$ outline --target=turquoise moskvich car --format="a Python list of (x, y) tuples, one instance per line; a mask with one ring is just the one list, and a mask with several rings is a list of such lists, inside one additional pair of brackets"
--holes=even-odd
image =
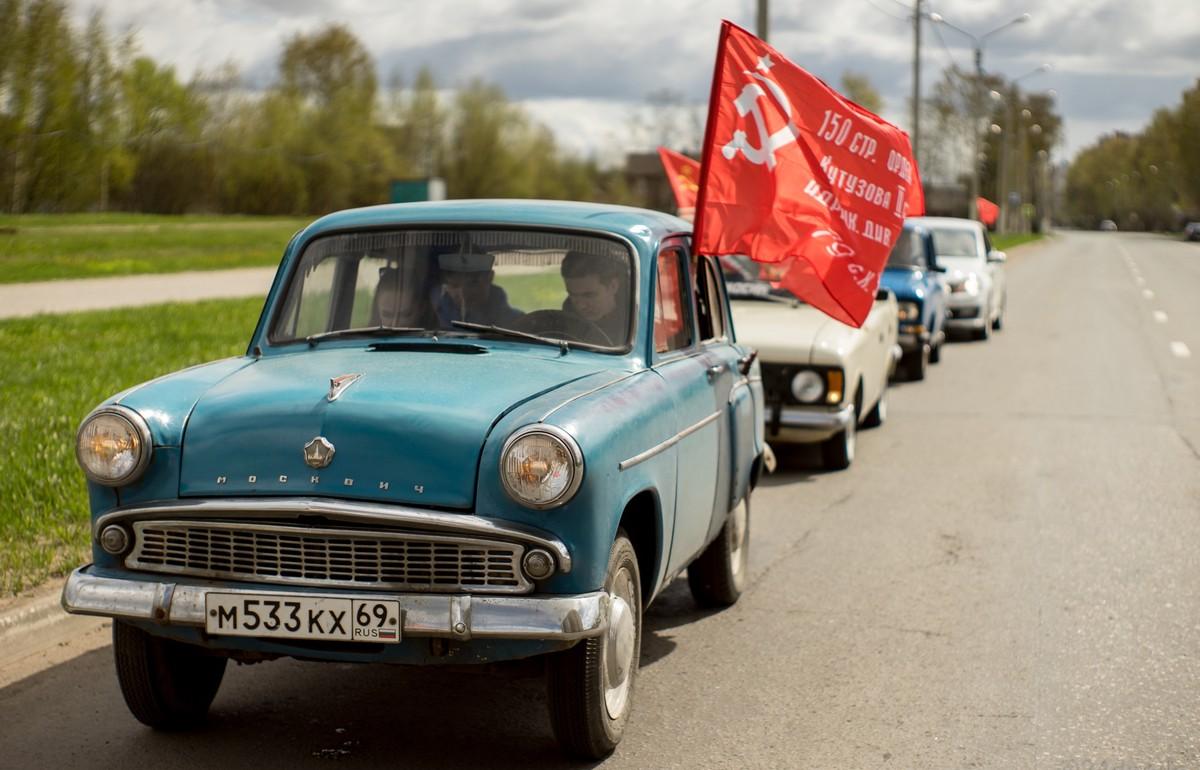
[(763, 465), (762, 385), (755, 354), (736, 343), (720, 271), (711, 259), (691, 254), (689, 223), (658, 212), (603, 205), (525, 201), (464, 201), (365, 208), (325, 216), (296, 235), (288, 247), (245, 355), (184, 370), (118, 393), (87, 416), (78, 431), (77, 456), (89, 482), (94, 561), (72, 573), (62, 600), (69, 612), (112, 617), (116, 667), (123, 695), (135, 717), (154, 728), (182, 729), (205, 719), (229, 660), (252, 663), (284, 656), (323, 661), (414, 664), (483, 663), (541, 656), (545, 663), (551, 724), (568, 754), (602, 758), (619, 742), (631, 711), (645, 605), (685, 568), (694, 598), (708, 607), (735, 603), (746, 581), (750, 495)]

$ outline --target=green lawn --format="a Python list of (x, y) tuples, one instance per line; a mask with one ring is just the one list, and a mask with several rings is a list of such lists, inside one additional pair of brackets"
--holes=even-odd
[(995, 234), (990, 236), (994, 248), (1003, 251), (1023, 244), (1041, 239), (1043, 235), (1030, 233), (1032, 234)]
[(234, 216), (172, 216), (133, 214), (80, 214), (0, 216), (0, 283), (231, 268), (277, 264), (291, 235), (312, 220)]
[(104, 398), (129, 386), (189, 365), (243, 353), (262, 307), (262, 298), (39, 317), (0, 322), (0, 469), (0, 597), (12, 594), (67, 571), (88, 559), (88, 509), (84, 478), (74, 459), (74, 431), (87, 412)]

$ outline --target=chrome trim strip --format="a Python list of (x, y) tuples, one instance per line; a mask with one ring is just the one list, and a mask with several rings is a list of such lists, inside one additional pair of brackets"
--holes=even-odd
[(734, 400), (735, 395), (740, 389), (749, 387), (749, 381), (746, 377), (742, 377), (731, 388), (727, 403), (732, 404)]
[[(511, 542), (455, 536), (363, 530), (338, 529), (240, 522), (156, 519), (134, 523), (134, 545), (123, 561), (126, 567), (138, 571), (272, 585), (310, 586), (320, 588), (351, 588), (448, 593), (470, 591), (491, 594), (523, 594), (531, 592), (535, 586), (523, 573), (520, 565), (522, 546)], [(277, 551), (274, 559), (276, 566), (271, 573), (262, 571), (259, 544), (249, 546), (253, 553), (249, 556), (241, 546), (228, 545), (225, 560), (231, 565), (228, 570), (179, 565), (180, 560), (194, 565), (199, 559), (190, 543), (184, 555), (168, 544), (156, 546), (149, 543), (146, 528), (169, 530), (190, 540), (190, 534), (200, 530), (253, 533), (265, 536), (304, 537), (356, 540), (372, 540), (402, 543), (414, 541), (470, 547), (507, 553), (509, 560), (504, 565), (511, 573), (513, 585), (495, 584), (486, 579), (478, 584), (439, 584), (433, 581), (433, 575), (446, 565), (430, 560), (423, 569), (431, 576), (429, 583), (362, 579), (364, 570), (359, 567), (360, 557), (343, 553), (326, 556), (326, 568), (335, 565), (355, 577), (335, 578), (293, 577), (277, 573), (288, 571), (307, 571), (316, 567), (305, 563), (313, 560), (302, 546), (294, 545), (287, 552)], [(206, 554), (204, 560), (211, 565), (214, 559)], [(157, 557), (151, 555), (156, 549), (163, 553)], [(407, 564), (400, 569), (406, 573), (410, 570)], [(240, 562), (244, 570), (235, 569)]]
[(815, 411), (797, 408), (784, 408), (780, 416), (779, 425), (784, 428), (788, 428), (835, 431), (845, 429), (849, 424), (854, 415), (854, 405), (849, 405), (835, 412)]
[(645, 461), (677, 444), (683, 439), (714, 421), (720, 416), (721, 412), (717, 411), (708, 416), (663, 442), (619, 463), (618, 470), (622, 471), (633, 467)]
[(403, 636), (558, 640), (568, 641), (597, 636), (608, 630), (610, 599), (605, 591), (568, 596), (504, 597), (469, 595), (391, 594), (376, 592), (255, 591), (246, 589), (104, 577), (89, 573), (90, 565), (74, 570), (64, 587), (61, 602), (67, 613), (155, 621), (156, 602), (166, 601), (158, 606), (163, 616), (157, 621), (165, 625), (205, 627), (205, 596), (210, 592), (290, 597), (301, 595), (355, 599), (388, 599), (400, 602)]
[(643, 369), (618, 377), (582, 393), (578, 394), (567, 399), (558, 405), (553, 407), (538, 420), (539, 423), (543, 423), (555, 413), (576, 401), (591, 395), (604, 389), (649, 371), (649, 369)]
[(409, 508), (403, 506), (303, 497), (281, 497), (277, 498), (203, 498), (171, 501), (115, 510), (98, 517), (93, 524), (94, 539), (110, 523), (159, 518), (183, 517), (192, 518), (229, 517), (237, 519), (291, 518), (298, 519), (303, 516), (322, 516), (335, 520), (441, 532), (460, 532), (476, 536), (517, 540), (539, 545), (551, 551), (557, 559), (560, 572), (569, 573), (572, 567), (571, 555), (564, 543), (548, 533), (521, 524), (467, 514), (453, 514)]

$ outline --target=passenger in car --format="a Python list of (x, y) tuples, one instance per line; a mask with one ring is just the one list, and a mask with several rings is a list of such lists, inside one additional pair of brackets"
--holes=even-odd
[(438, 328), (438, 319), (429, 301), (427, 292), (420, 289), (419, 284), (413, 280), (416, 276), (408, 276), (410, 280), (406, 281), (402, 270), (398, 267), (390, 266), (379, 269), (379, 277), (372, 306), (370, 326)]
[(521, 311), (510, 306), (504, 289), (494, 284), (494, 255), (483, 253), (452, 253), (440, 255), (438, 259), (441, 272), (441, 285), (434, 302), (437, 315), (443, 327), (450, 327), (452, 321), (462, 321), (506, 327), (523, 315)]
[(560, 269), (568, 296), (562, 306), (562, 310), (583, 319), (600, 328), (608, 339), (603, 344), (621, 345), (626, 340), (628, 328), (628, 301), (629, 279), (627, 267), (609, 258), (570, 250), (565, 256)]

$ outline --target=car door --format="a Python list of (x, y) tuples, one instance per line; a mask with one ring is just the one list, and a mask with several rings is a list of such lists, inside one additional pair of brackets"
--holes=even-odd
[(674, 520), (667, 574), (676, 574), (705, 546), (711, 521), (714, 496), (716, 492), (721, 438), (720, 413), (714, 407), (714, 387), (710, 369), (718, 363), (698, 341), (693, 283), (690, 279), (688, 249), (683, 239), (672, 239), (664, 242), (657, 256), (654, 306), (654, 347), (652, 369), (665, 380), (673, 399), (675, 434), (664, 439), (675, 442), (671, 448), (677, 464)]
[(753, 460), (753, 402), (747, 379), (740, 371), (741, 360), (745, 354), (733, 345), (727, 305), (720, 271), (712, 257), (693, 257), (691, 261), (698, 331), (701, 342), (701, 357), (706, 367), (706, 376), (712, 388), (714, 410), (720, 413), (718, 443), (718, 461), (715, 469), (716, 485), (706, 543), (720, 530), (734, 501), (745, 493), (744, 485), (739, 485), (737, 481), (749, 478), (749, 467)]

